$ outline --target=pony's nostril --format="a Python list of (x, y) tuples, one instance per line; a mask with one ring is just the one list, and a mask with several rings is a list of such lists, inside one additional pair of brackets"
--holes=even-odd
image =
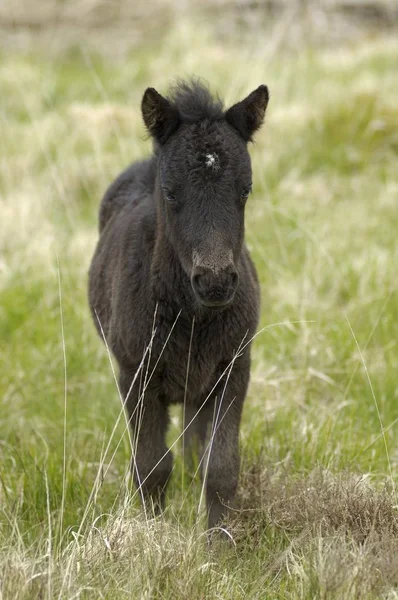
[(230, 283), (233, 288), (237, 288), (236, 287), (238, 283), (238, 274), (235, 272), (234, 272), (230, 274)]
[(199, 288), (200, 284), (201, 275), (198, 273), (197, 273), (193, 275), (192, 280), (193, 286), (197, 289)]

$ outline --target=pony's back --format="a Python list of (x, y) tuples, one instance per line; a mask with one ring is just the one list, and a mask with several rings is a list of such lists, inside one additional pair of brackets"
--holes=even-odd
[(131, 165), (116, 178), (106, 191), (101, 203), (99, 213), (99, 229), (100, 233), (104, 230), (108, 222), (123, 208), (128, 204), (135, 206), (139, 204), (141, 200), (152, 193), (154, 184), (156, 164), (152, 158), (147, 160), (136, 162)]

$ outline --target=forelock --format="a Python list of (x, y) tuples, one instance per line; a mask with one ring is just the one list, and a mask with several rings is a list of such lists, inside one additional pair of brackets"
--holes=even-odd
[(205, 120), (213, 121), (222, 119), (224, 115), (224, 108), (222, 100), (217, 96), (213, 97), (204, 81), (199, 79), (192, 79), (188, 81), (178, 80), (170, 90), (168, 99), (173, 106), (178, 110), (180, 118), (183, 123), (194, 123)]

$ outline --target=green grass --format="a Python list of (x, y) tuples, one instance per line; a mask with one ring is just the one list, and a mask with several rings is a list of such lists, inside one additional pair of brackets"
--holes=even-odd
[[(192, 598), (397, 598), (397, 494), (398, 456), (395, 440), (398, 423), (398, 298), (396, 281), (398, 214), (397, 208), (398, 98), (397, 43), (385, 36), (334, 50), (302, 48), (297, 54), (274, 54), (272, 43), (255, 41), (244, 49), (221, 43), (186, 21), (169, 33), (161, 48), (144, 45), (118, 60), (74, 49), (51, 56), (32, 50), (0, 55), (0, 361), (0, 597), (5, 600), (19, 598)], [(247, 206), (247, 239), (258, 269), (262, 287), (262, 329), (254, 343), (252, 379), (241, 428), (242, 477), (237, 508), (232, 520), (233, 544), (207, 549), (203, 520), (196, 517), (201, 485), (183, 473), (179, 448), (164, 519), (145, 521), (127, 475), (130, 451), (110, 362), (91, 321), (86, 295), (88, 265), (97, 239), (97, 213), (100, 197), (109, 182), (130, 162), (151, 152), (139, 114), (140, 97), (148, 84), (165, 93), (170, 78), (192, 73), (200, 74), (231, 104), (263, 82), (270, 86), (271, 98), (266, 123), (253, 145), (254, 193)], [(180, 414), (174, 409), (169, 440), (171, 444), (181, 430)], [(66, 441), (64, 466), (64, 424), (66, 420)]]

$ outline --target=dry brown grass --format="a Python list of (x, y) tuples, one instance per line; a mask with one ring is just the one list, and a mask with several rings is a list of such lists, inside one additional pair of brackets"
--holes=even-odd
[(267, 536), (271, 539), (279, 535), (284, 539), (284, 549), (268, 561), (266, 574), (275, 573), (275, 577), (287, 571), (302, 579), (307, 589), (320, 592), (322, 598), (365, 598), (377, 595), (398, 586), (398, 514), (394, 495), (387, 485), (381, 488), (371, 484), (370, 477), (354, 474), (347, 471), (336, 475), (320, 467), (305, 475), (299, 475), (288, 470), (264, 466), (264, 458), (244, 469), (238, 508), (235, 513), (233, 525), (234, 538), (238, 548), (250, 544), (254, 552)]
[(371, 485), (368, 477), (345, 472), (335, 475), (324, 469), (316, 469), (304, 477), (297, 477), (288, 472), (278, 471), (264, 466), (264, 459), (244, 471), (240, 504), (240, 520), (251, 522), (260, 529), (271, 525), (292, 534), (298, 535), (305, 529), (316, 529), (322, 535), (329, 535), (337, 531), (349, 534), (356, 541), (362, 543), (373, 535), (383, 535), (387, 533), (398, 537), (398, 514), (391, 491), (387, 486), (379, 490)]

